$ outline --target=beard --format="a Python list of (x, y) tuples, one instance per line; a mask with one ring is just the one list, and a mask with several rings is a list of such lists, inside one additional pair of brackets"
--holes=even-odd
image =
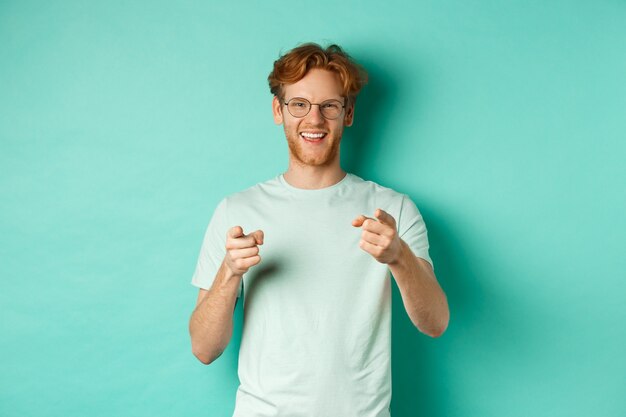
[[(342, 132), (332, 132), (327, 134), (322, 141), (333, 141), (325, 144), (320, 147), (322, 149), (316, 149), (312, 146), (308, 146), (297, 132), (289, 131), (285, 129), (285, 133), (287, 140), (290, 152), (293, 157), (299, 164), (313, 166), (329, 166), (338, 157), (340, 146)], [(338, 137), (334, 137), (334, 133), (338, 133)]]

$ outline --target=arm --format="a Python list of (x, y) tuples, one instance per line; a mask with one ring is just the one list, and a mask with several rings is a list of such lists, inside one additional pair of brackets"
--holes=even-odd
[(233, 330), (233, 323), (232, 316), (237, 299), (237, 294), (242, 275), (235, 275), (223, 261), (209, 290), (200, 289), (195, 309), (192, 314), (189, 323), (189, 329), (193, 354), (203, 363), (208, 365), (220, 356), (226, 348), (232, 336)]
[(449, 322), (449, 310), (446, 295), (440, 287), (429, 262), (414, 255), (407, 243), (400, 239), (401, 248), (399, 257), (388, 265), (399, 287), (405, 308), (412, 322), (421, 332), (433, 337), (440, 337), (445, 331)]
[(189, 322), (189, 328), (193, 353), (203, 364), (209, 364), (219, 357), (226, 348), (232, 336), (233, 328), (232, 314), (237, 300), (237, 295), (243, 276), (249, 268), (259, 263), (261, 259), (258, 246), (263, 244), (264, 234), (262, 230), (257, 230), (245, 236), (243, 230), (240, 226), (234, 226), (228, 230), (225, 246), (226, 253), (209, 290), (200, 290), (195, 308)]
[[(353, 220), (353, 226), (363, 228), (360, 244), (361, 248), (372, 255), (377, 261), (388, 265), (397, 283), (402, 296), (405, 308), (412, 322), (421, 332), (433, 337), (440, 337), (447, 328), (449, 320), (449, 313), (447, 299), (436, 278), (429, 262), (416, 256), (409, 245), (399, 237), (395, 218), (381, 209), (376, 209), (375, 214), (378, 220), (361, 215)], [(419, 214), (415, 206), (413, 210)]]

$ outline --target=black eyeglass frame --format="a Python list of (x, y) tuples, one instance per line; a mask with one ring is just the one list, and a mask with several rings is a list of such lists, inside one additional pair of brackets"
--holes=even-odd
[[(334, 120), (338, 119), (341, 115), (341, 111), (337, 116), (333, 118), (329, 118), (325, 116), (322, 110), (321, 105), (330, 102), (337, 102), (342, 103), (336, 99), (332, 99), (326, 100), (321, 103), (312, 103), (307, 99), (300, 97), (293, 97), (288, 101), (282, 99), (284, 105), (286, 105), (289, 113), (294, 117), (298, 118), (302, 118), (306, 116), (310, 112), (313, 105), (318, 105), (319, 109), (320, 109), (320, 113), (325, 119), (330, 120)], [(310, 104), (307, 112), (304, 115), (300, 116), (293, 115), (289, 109), (288, 104), (295, 99), (304, 101)], [(341, 105), (342, 112), (346, 107), (345, 103)]]

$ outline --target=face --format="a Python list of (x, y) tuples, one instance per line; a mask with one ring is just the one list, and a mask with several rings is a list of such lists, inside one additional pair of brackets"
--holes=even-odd
[[(339, 117), (332, 120), (325, 119), (320, 112), (319, 106), (313, 104), (308, 114), (301, 118), (296, 118), (289, 113), (285, 105), (274, 97), (273, 102), (273, 108), (274, 120), (276, 124), (283, 124), (290, 151), (290, 156), (302, 165), (317, 166), (327, 166), (338, 160), (339, 148), (344, 126), (351, 126), (353, 119), (353, 106), (344, 108)], [(331, 99), (336, 99), (345, 105), (345, 100), (339, 78), (335, 73), (321, 69), (311, 69), (306, 76), (297, 82), (283, 87), (283, 94), (286, 102), (295, 97), (305, 98), (312, 103), (319, 103)], [(322, 139), (317, 141), (307, 140), (306, 134), (323, 134)]]

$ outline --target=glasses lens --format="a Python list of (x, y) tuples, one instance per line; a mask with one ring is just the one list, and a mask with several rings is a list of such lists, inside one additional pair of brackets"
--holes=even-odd
[(337, 118), (340, 114), (342, 109), (342, 105), (340, 101), (336, 100), (329, 100), (324, 102), (320, 105), (320, 109), (323, 116), (328, 119), (333, 119)]
[(303, 99), (296, 98), (290, 100), (288, 104), (288, 109), (291, 114), (295, 117), (302, 117), (306, 115), (309, 111), (311, 104), (307, 100)]

